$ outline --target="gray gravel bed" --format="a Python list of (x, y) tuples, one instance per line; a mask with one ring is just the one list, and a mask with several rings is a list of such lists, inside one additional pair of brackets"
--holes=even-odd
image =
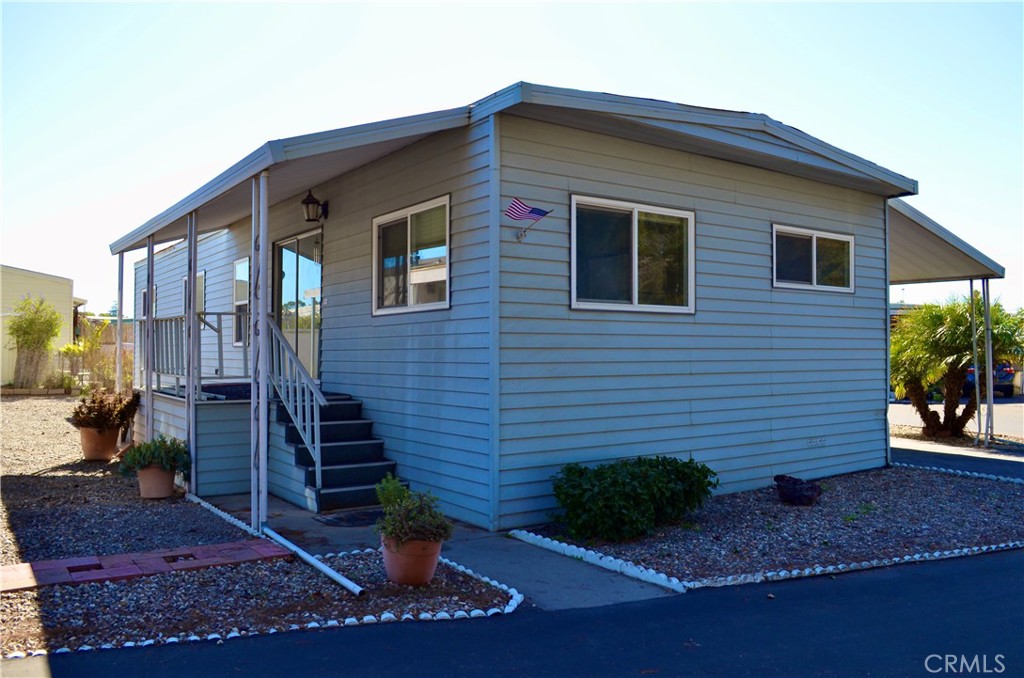
[[(33, 591), (0, 593), (0, 654), (109, 644), (117, 647), (127, 642), (186, 640), (191, 636), (263, 633), (276, 629), (385, 614), (455, 613), (506, 608), (510, 594), (441, 563), (434, 581), (421, 589), (388, 583), (379, 553), (328, 557), (327, 562), (368, 591), (358, 598), (299, 560), (276, 560), (172, 573), (122, 581), (68, 586), (45, 586)], [(88, 555), (103, 555), (243, 540), (251, 536), (185, 498), (155, 501), (139, 499), (136, 479), (117, 476), (115, 463), (82, 461), (78, 432), (66, 420), (77, 399), (10, 397), (0, 401), (0, 565)]]
[(688, 582), (702, 578), (835, 565), (967, 547), (992, 545), (1024, 539), (1024, 485), (958, 476), (918, 469), (887, 468), (820, 479), (824, 492), (814, 507), (800, 507), (781, 504), (774, 487), (713, 497), (681, 525), (663, 529), (646, 538), (630, 543), (585, 543), (572, 541), (551, 526), (536, 532), (644, 566)]

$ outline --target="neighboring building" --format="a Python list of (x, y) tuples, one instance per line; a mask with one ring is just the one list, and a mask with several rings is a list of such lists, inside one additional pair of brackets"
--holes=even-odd
[[(250, 249), (260, 224), (267, 227), (270, 298), (269, 350), (277, 361), (291, 349), (312, 380), (272, 363), (271, 379), (290, 394), (309, 389), (351, 394), (362, 403), (349, 445), (381, 441), (385, 460), (322, 464), (319, 488), (295, 430), (272, 422), (265, 480), (271, 493), (322, 510), (331, 484), (364, 492), (389, 462), (415, 488), (433, 491), (451, 516), (494, 530), (545, 521), (554, 506), (550, 478), (567, 462), (597, 463), (639, 455), (691, 456), (718, 471), (724, 492), (764, 486), (779, 472), (810, 478), (882, 466), (888, 457), (888, 288), (901, 253), (889, 247), (889, 199), (916, 193), (917, 183), (762, 115), (518, 83), (467, 107), (271, 142), (111, 247), (114, 254), (182, 237), (196, 224), (201, 350), (189, 360), (184, 341), (188, 240), (154, 256), (154, 371), (161, 389), (184, 381), (190, 364), (203, 381), (249, 377)], [(193, 489), (202, 495), (253, 490), (248, 406), (195, 404), (156, 393), (138, 419), (138, 428), (193, 436), (197, 454)], [(299, 210), (307, 189), (330, 205), (328, 218), (307, 224)], [(511, 220), (504, 212), (515, 198), (548, 214), (538, 222)], [(150, 314), (145, 261), (136, 270), (136, 319)], [(1003, 270), (990, 260), (971, 256), (970, 277), (1000, 277)], [(912, 245), (924, 224), (900, 215), (899, 234)], [(929, 227), (952, 250), (957, 243)]]
[[(7, 333), (8, 318), (14, 315), (14, 307), (27, 296), (35, 298), (44, 298), (57, 309), (61, 316), (62, 322), (59, 336), (53, 341), (54, 353), (63, 346), (74, 341), (74, 329), (77, 323), (77, 309), (87, 301), (73, 296), (73, 283), (71, 279), (40, 272), (23, 269), (0, 264), (0, 337), (2, 337), (2, 350), (0, 350), (0, 383), (6, 384), (11, 383), (14, 377), (16, 358), (16, 351), (10, 338)], [(58, 364), (55, 359), (53, 363), (55, 369)]]

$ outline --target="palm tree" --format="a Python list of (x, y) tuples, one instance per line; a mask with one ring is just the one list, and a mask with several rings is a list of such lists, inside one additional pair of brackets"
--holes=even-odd
[[(923, 434), (930, 437), (960, 437), (977, 410), (978, 403), (975, 391), (971, 391), (966, 405), (958, 412), (959, 404), (969, 369), (974, 364), (970, 302), (965, 298), (951, 300), (944, 304), (925, 304), (899, 318), (891, 334), (891, 375), (897, 398), (908, 397), (924, 423)], [(987, 359), (984, 353), (983, 307), (980, 295), (976, 294), (974, 300), (980, 363), (989, 366), (1001, 360), (1019, 361), (1024, 351), (1024, 310), (1009, 314), (997, 301), (991, 308), (992, 334), (992, 357)], [(942, 415), (929, 409), (927, 400), (928, 386), (936, 383), (940, 384), (944, 399)], [(980, 375), (982, 391), (988, 386)]]

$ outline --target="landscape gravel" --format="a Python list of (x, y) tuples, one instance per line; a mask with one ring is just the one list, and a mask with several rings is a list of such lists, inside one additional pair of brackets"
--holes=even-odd
[[(512, 595), (441, 562), (435, 579), (426, 587), (405, 587), (388, 582), (378, 552), (326, 556), (324, 562), (367, 590), (358, 598), (298, 559), (266, 561), (172, 573), (113, 582), (41, 587), (33, 591), (0, 593), (0, 656), (23, 653), (158, 642), (180, 642), (217, 635), (223, 638), (299, 628), (345, 625), (345, 620), (418, 618), (427, 613), (449, 617), (478, 616), (507, 607)], [(115, 463), (82, 462), (78, 432), (66, 420), (75, 402), (75, 398), (4, 397), (0, 409), (0, 565), (88, 555), (104, 555), (244, 540), (251, 536), (181, 496), (166, 501), (141, 500), (135, 479), (119, 477)]]
[(629, 543), (581, 543), (566, 536), (560, 526), (548, 525), (533, 532), (628, 561), (684, 581), (854, 563), (1024, 540), (1024, 485), (911, 468), (887, 468), (835, 476), (819, 480), (824, 492), (814, 506), (792, 506), (781, 503), (774, 487), (714, 496), (679, 525), (659, 530), (648, 537)]

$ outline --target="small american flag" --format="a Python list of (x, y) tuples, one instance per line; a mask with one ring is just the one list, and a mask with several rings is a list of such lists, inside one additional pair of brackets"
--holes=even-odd
[(504, 213), (513, 220), (526, 220), (537, 221), (549, 214), (550, 210), (547, 211), (527, 205), (517, 198), (514, 198)]

